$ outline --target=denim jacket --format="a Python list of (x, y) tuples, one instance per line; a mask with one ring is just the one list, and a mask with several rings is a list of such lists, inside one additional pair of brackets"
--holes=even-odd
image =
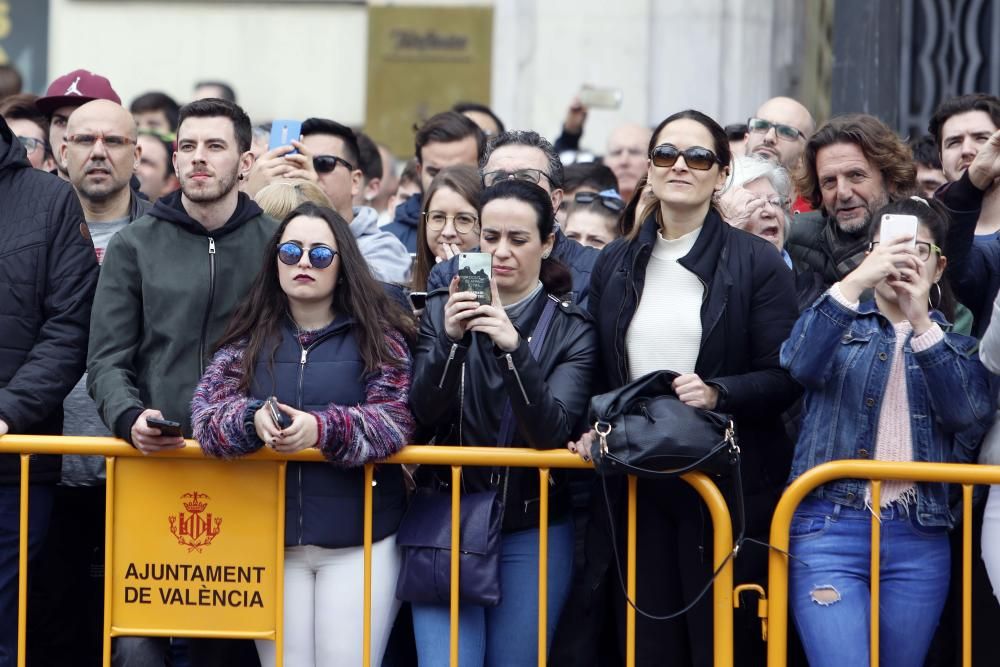
[[(789, 482), (824, 462), (845, 459), (871, 459), (874, 455), (881, 404), (894, 353), (895, 333), (892, 324), (878, 312), (873, 300), (862, 303), (857, 312), (841, 304), (827, 292), (802, 314), (781, 350), (781, 363), (805, 389), (803, 424), (795, 450)], [(979, 438), (967, 436), (985, 429), (993, 413), (993, 400), (988, 386), (989, 374), (978, 359), (976, 339), (948, 332), (944, 338), (923, 351), (914, 352), (908, 339), (903, 347), (914, 461), (945, 462), (972, 462)], [(917, 521), (924, 526), (952, 526), (945, 483), (918, 483), (917, 488)], [(812, 492), (817, 497), (859, 509), (865, 506), (867, 480), (847, 479), (828, 483)], [(941, 325), (947, 324), (936, 310), (930, 316)]]

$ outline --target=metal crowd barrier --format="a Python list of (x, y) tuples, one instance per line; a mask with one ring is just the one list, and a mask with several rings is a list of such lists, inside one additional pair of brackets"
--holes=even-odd
[[(788, 615), (788, 557), (790, 525), (794, 513), (800, 502), (814, 489), (828, 482), (847, 478), (872, 480), (872, 507), (880, 506), (881, 481), (906, 480), (921, 482), (941, 482), (961, 484), (963, 493), (962, 542), (962, 666), (970, 667), (972, 663), (971, 563), (972, 539), (972, 493), (974, 485), (1000, 484), (1000, 466), (986, 466), (966, 464), (904, 463), (852, 460), (829, 462), (811, 469), (798, 478), (788, 487), (779, 501), (773, 516), (770, 538), (772, 548), (769, 558), (769, 593), (767, 623), (769, 635), (768, 667), (785, 667), (787, 660)], [(871, 666), (877, 667), (879, 658), (879, 572), (880, 520), (873, 512), (871, 526), (871, 587), (870, 652)]]
[[(538, 450), (522, 448), (431, 446), (410, 446), (381, 463), (450, 466), (452, 478), (452, 553), (458, 552), (459, 540), (460, 475), (463, 466), (538, 467), (540, 482), (540, 523), (538, 613), (538, 666), (545, 667), (547, 651), (547, 578), (549, 475), (552, 468), (588, 468), (592, 466), (566, 450)], [(108, 462), (107, 524), (105, 528), (109, 550), (105, 557), (110, 558), (110, 539), (113, 516), (112, 485), (115, 459), (146, 456), (123, 441), (112, 438), (7, 435), (0, 437), (0, 453), (17, 454), (21, 456), (19, 581), (18, 598), (18, 666), (24, 667), (26, 658), (27, 561), (29, 456), (33, 454), (68, 454), (105, 456)], [(726, 560), (733, 548), (732, 524), (728, 507), (720, 491), (709, 478), (699, 473), (691, 473), (683, 477), (699, 494), (708, 507), (714, 526), (713, 564), (715, 569), (726, 561), (713, 585), (714, 663), (716, 667), (730, 667), (733, 661), (733, 560)], [(365, 466), (364, 531), (364, 584), (363, 665), (371, 665), (371, 624), (372, 526), (373, 511), (372, 486), (374, 463)], [(631, 475), (628, 479), (627, 550), (627, 594), (634, 601), (636, 592), (636, 553), (637, 479)], [(324, 461), (319, 451), (313, 449), (290, 455), (282, 455), (266, 448), (241, 460), (256, 461)], [(111, 567), (105, 567), (105, 612), (104, 665), (110, 665), (111, 631)], [(196, 441), (187, 441), (187, 447), (150, 456), (150, 460), (205, 459)], [(458, 664), (458, 595), (452, 595), (450, 609), (450, 660), (453, 667)], [(635, 666), (635, 609), (626, 606), (626, 665)], [(277, 666), (282, 666), (282, 629), (279, 615), (276, 632)], [(451, 590), (458, 590), (459, 558), (451, 558)], [(283, 525), (279, 522), (278, 547), (283, 547)], [(168, 628), (148, 633), (171, 637)], [(200, 637), (234, 636), (201, 632)], [(284, 505), (279, 508), (279, 516), (283, 519)], [(258, 636), (244, 633), (239, 638)], [(278, 592), (283, 590), (278, 576)]]

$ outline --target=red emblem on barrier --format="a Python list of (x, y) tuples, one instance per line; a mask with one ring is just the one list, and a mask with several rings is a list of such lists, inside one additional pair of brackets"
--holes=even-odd
[(211, 512), (203, 514), (207, 506), (207, 501), (211, 498), (206, 494), (194, 491), (179, 496), (187, 513), (183, 512), (168, 517), (171, 532), (180, 544), (187, 547), (189, 552), (194, 551), (201, 552), (203, 548), (211, 544), (212, 540), (219, 534), (222, 518), (213, 516)]

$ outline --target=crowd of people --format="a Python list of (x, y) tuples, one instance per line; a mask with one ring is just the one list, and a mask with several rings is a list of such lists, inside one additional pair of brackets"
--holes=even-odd
[[(1000, 431), (992, 430), (1000, 385), (1000, 300), (1000, 99), (979, 92), (940, 101), (925, 136), (908, 142), (871, 114), (843, 114), (819, 124), (800, 102), (783, 96), (765, 100), (744, 125), (724, 127), (698, 109), (673, 112), (652, 128), (631, 122), (611, 132), (602, 159), (582, 162), (587, 109), (574, 100), (555, 142), (530, 129), (510, 129), (485, 105), (464, 102), (420, 122), (408, 162), (358, 129), (320, 116), (303, 119), (299, 135), (275, 146), (268, 123), (253, 123), (224, 82), (202, 82), (187, 105), (155, 90), (124, 105), (107, 78), (80, 69), (56, 78), (43, 96), (0, 92), (0, 434), (114, 435), (151, 457), (196, 439), (207, 456), (233, 459), (267, 447), (285, 454), (316, 447), (327, 462), (288, 465), (285, 502), (284, 665), (357, 665), (362, 659), (363, 467), (414, 443), (566, 449), (591, 462), (596, 435), (588, 424), (589, 399), (661, 370), (674, 371), (673, 392), (683, 404), (732, 416), (741, 452), (746, 544), (735, 560), (736, 583), (765, 583), (772, 510), (787, 484), (818, 464), (837, 459), (1000, 463)], [(955, 590), (955, 495), (945, 484), (899, 481), (880, 485), (847, 478), (820, 486), (797, 508), (791, 526), (789, 603), (795, 627), (791, 656), (795, 664), (860, 665), (869, 663), (871, 518), (881, 519), (880, 665), (951, 665), (957, 650), (948, 603)], [(712, 576), (712, 525), (697, 494), (680, 480), (638, 480), (637, 598), (627, 601), (620, 577), (625, 515), (623, 479), (555, 470), (549, 480), (547, 639), (550, 665), (623, 664), (627, 605), (636, 604), (636, 664), (712, 665), (712, 606), (702, 593)], [(98, 665), (103, 644), (104, 458), (68, 455), (31, 457), (29, 665)], [(536, 665), (540, 480), (533, 469), (465, 467), (461, 480), (463, 494), (495, 493), (500, 500), (499, 599), (460, 607), (459, 665)], [(373, 491), (372, 665), (448, 665), (449, 606), (397, 597), (402, 554), (395, 538), (414, 492), (450, 486), (450, 472), (377, 466)], [(119, 666), (276, 664), (274, 641), (116, 637), (111, 662)], [(18, 460), (0, 456), (0, 664), (14, 664), (17, 650)], [(1000, 492), (976, 500), (982, 562), (1000, 591)], [(739, 665), (765, 665), (759, 619), (745, 608), (735, 611), (735, 657)], [(485, 297), (461, 286), (459, 261), (470, 252), (488, 253), (491, 275)], [(914, 219), (912, 230), (890, 236), (883, 217)], [(182, 437), (165, 433), (150, 420), (178, 421)]]

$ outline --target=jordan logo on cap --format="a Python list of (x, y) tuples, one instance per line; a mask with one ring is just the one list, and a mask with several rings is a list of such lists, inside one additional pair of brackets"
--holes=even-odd
[(65, 92), (64, 95), (75, 95), (82, 96), (82, 94), (77, 87), (81, 77), (78, 76), (70, 85)]

